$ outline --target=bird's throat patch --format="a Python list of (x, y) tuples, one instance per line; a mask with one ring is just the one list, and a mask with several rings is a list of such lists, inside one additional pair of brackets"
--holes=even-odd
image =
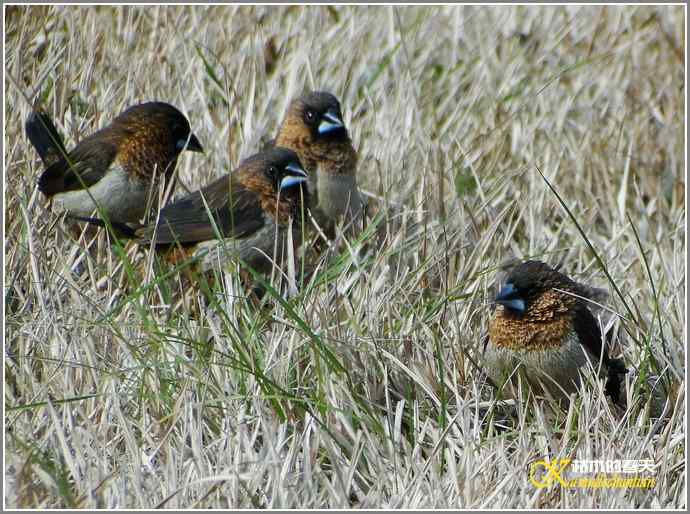
[(540, 350), (559, 347), (572, 330), (572, 325), (570, 317), (566, 315), (544, 322), (519, 319), (498, 313), (489, 326), (489, 334), (491, 343), (497, 346), (514, 350)]
[(491, 343), (497, 346), (517, 350), (540, 350), (559, 347), (573, 330), (572, 318), (574, 314), (570, 307), (576, 301), (571, 297), (555, 291), (549, 291), (540, 297), (538, 301), (528, 307), (528, 312), (523, 316), (512, 313), (502, 307), (497, 308), (494, 318), (490, 324), (489, 333)]

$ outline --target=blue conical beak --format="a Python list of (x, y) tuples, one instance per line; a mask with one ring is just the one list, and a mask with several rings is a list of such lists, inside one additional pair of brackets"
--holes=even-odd
[(281, 191), (294, 186), (307, 182), (307, 178), (298, 176), (286, 176), (281, 180), (280, 187)]
[(344, 128), (344, 124), (338, 115), (334, 110), (330, 110), (322, 115), (322, 120), (318, 127), (318, 132), (323, 135), (331, 132), (336, 130)]
[(284, 168), (288, 171), (293, 175), (301, 177), (308, 177), (307, 173), (304, 170), (300, 165), (294, 162), (291, 162)]
[(299, 164), (292, 162), (285, 167), (286, 170), (290, 172), (290, 175), (285, 176), (280, 183), (280, 189), (281, 191), (287, 188), (306, 182), (308, 179), (308, 175)]
[(518, 292), (512, 283), (506, 283), (495, 298), (495, 302), (505, 306), (506, 307), (511, 310), (523, 314), (526, 307), (524, 299), (520, 298)]

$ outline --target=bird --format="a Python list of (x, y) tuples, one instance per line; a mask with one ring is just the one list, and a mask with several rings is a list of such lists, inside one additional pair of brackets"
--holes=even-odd
[(136, 222), (146, 214), (148, 195), (160, 176), (171, 179), (179, 154), (184, 150), (203, 153), (203, 147), (191, 129), (187, 119), (175, 106), (162, 102), (147, 102), (130, 107), (117, 116), (110, 124), (80, 141), (71, 151), (67, 152), (63, 142), (47, 113), (34, 111), (27, 119), (24, 130), (46, 167), (38, 180), (38, 188), (50, 201), (54, 212), (65, 212), (70, 216), (88, 216), (98, 209), (100, 215), (119, 223)]
[(326, 235), (332, 239), (335, 234), (335, 225), (342, 220), (346, 225), (354, 221), (363, 211), (366, 204), (357, 184), (357, 169), (358, 155), (353, 145), (344, 122), (339, 101), (332, 93), (320, 91), (309, 91), (293, 99), (290, 103), (274, 141), (275, 145), (291, 149), (296, 152), (309, 175), (308, 186), (312, 201), (311, 213)]
[[(296, 153), (282, 147), (274, 147), (245, 158), (234, 171), (219, 178), (199, 190), (174, 201), (162, 208), (156, 221), (134, 227), (118, 223), (113, 224), (114, 229), (128, 239), (136, 239), (139, 243), (153, 246), (162, 251), (180, 249), (181, 253), (173, 251), (174, 259), (191, 257), (202, 272), (220, 269), (231, 260), (237, 259), (258, 271), (264, 271), (282, 256), (273, 251), (282, 251), (286, 242), (287, 230), (291, 224), (294, 232), (299, 231), (303, 214), (309, 207), (309, 194), (306, 185), (308, 177)], [(103, 220), (83, 217), (80, 220), (104, 226)]]
[(628, 371), (622, 359), (613, 359), (609, 353), (610, 340), (604, 343), (598, 323), (587, 305), (587, 296), (593, 289), (578, 283), (541, 261), (529, 260), (512, 267), (495, 299), (496, 306), (484, 347), (483, 358), (485, 370), (494, 384), (500, 388), (508, 383), (515, 384), (517, 369), (534, 393), (550, 396), (559, 402), (564, 402), (581, 385), (581, 372), (587, 368), (588, 360), (597, 369), (600, 358), (603, 371), (606, 375), (605, 394), (620, 406), (622, 377)]

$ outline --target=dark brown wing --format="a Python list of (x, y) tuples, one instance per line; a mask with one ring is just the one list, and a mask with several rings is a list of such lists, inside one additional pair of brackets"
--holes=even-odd
[[(580, 343), (598, 360), (602, 355), (602, 341), (601, 332), (598, 324), (596, 320), (589, 310), (589, 309), (579, 303), (575, 310), (573, 322), (575, 330), (579, 338)], [(608, 361), (608, 353), (604, 348), (603, 359), (605, 363)]]
[(155, 244), (162, 245), (175, 243), (190, 244), (215, 239), (217, 234), (214, 225), (223, 237), (242, 238), (253, 233), (264, 225), (264, 214), (257, 195), (243, 187), (228, 175), (219, 179), (200, 190), (170, 204), (161, 210), (159, 220), (156, 227), (148, 226), (138, 231), (142, 238), (149, 241), (155, 236)]
[(50, 196), (58, 193), (83, 189), (96, 183), (103, 177), (117, 156), (117, 147), (114, 142), (101, 131), (85, 139), (67, 155), (48, 167), (41, 176), (38, 181), (39, 190), (45, 194)]
[[(619, 359), (612, 359), (609, 355), (608, 350), (605, 346), (602, 353), (602, 336), (597, 321), (587, 307), (581, 304), (576, 307), (576, 312), (573, 321), (575, 330), (578, 336), (580, 342), (597, 360), (601, 357), (605, 365), (608, 376), (607, 382), (605, 388), (606, 393), (616, 402), (620, 402), (620, 394), (622, 377), (620, 376), (628, 372), (623, 361)], [(609, 341), (610, 334), (607, 334), (607, 341)]]

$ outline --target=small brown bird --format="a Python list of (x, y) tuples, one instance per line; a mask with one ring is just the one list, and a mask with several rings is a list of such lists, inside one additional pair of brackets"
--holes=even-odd
[(290, 104), (274, 144), (295, 150), (309, 175), (309, 188), (312, 198), (312, 214), (328, 236), (333, 237), (335, 224), (342, 219), (347, 224), (360, 214), (364, 206), (364, 202), (357, 185), (356, 169), (357, 165), (357, 155), (343, 120), (339, 101), (332, 94), (325, 92), (309, 92), (293, 100)]
[(547, 393), (560, 402), (576, 391), (580, 383), (580, 372), (585, 370), (589, 359), (596, 370), (600, 359), (607, 377), (605, 391), (617, 404), (620, 400), (621, 378), (627, 371), (622, 360), (610, 358), (598, 324), (582, 297), (587, 297), (589, 290), (541, 261), (526, 261), (511, 270), (504, 285), (495, 299), (497, 307), (489, 328), (489, 336), (484, 349), (485, 369), (496, 386), (501, 387), (517, 370), (536, 393)]
[(287, 229), (291, 222), (295, 236), (301, 225), (302, 214), (309, 208), (309, 195), (306, 187), (301, 186), (307, 182), (307, 176), (296, 153), (287, 149), (276, 147), (247, 158), (230, 174), (220, 178), (200, 190), (173, 202), (161, 210), (158, 222), (135, 229), (132, 235), (147, 243), (153, 242), (157, 246), (180, 246), (200, 260), (202, 272), (222, 267), (226, 261), (238, 258), (258, 271), (269, 269), (273, 261), (278, 261), (282, 255), (274, 253), (274, 248), (281, 253), (287, 241)]
[(26, 134), (47, 167), (38, 180), (38, 189), (51, 200), (54, 211), (65, 211), (71, 216), (88, 216), (99, 207), (101, 215), (120, 223), (135, 222), (144, 216), (150, 191), (159, 176), (171, 177), (179, 155), (184, 149), (202, 153), (202, 147), (195, 135), (191, 132), (189, 122), (181, 112), (171, 105), (161, 102), (150, 102), (130, 107), (114, 119), (112, 123), (83, 140), (71, 152), (66, 152), (63, 142), (46, 113), (32, 113), (26, 124)]

